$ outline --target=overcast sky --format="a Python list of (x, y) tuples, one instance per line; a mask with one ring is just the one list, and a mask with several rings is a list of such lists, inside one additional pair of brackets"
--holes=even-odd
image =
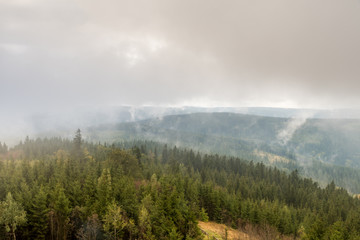
[(202, 0), (131, 0), (127, 1), (115, 0), (0, 0), (0, 109), (3, 115), (25, 112), (39, 112), (85, 105), (136, 105), (265, 106), (319, 108), (347, 107), (352, 108), (360, 106), (360, 0), (228, 0), (224, 1)]

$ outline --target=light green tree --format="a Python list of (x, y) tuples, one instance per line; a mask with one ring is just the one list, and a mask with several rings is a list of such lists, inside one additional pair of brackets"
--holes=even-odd
[(333, 240), (340, 240), (345, 239), (347, 238), (346, 233), (346, 228), (343, 222), (339, 221), (336, 222), (328, 228), (328, 230), (325, 235), (326, 235), (326, 239)]
[(201, 210), (199, 214), (199, 217), (201, 221), (208, 222), (209, 220), (209, 218), (207, 214), (205, 209), (203, 208), (201, 208)]
[(172, 227), (168, 237), (171, 240), (179, 240), (183, 239), (183, 237), (177, 230), (175, 226), (173, 227)]
[(10, 232), (14, 240), (16, 239), (16, 235), (15, 232), (18, 226), (22, 225), (27, 222), (26, 221), (26, 213), (21, 205), (14, 200), (11, 193), (9, 192), (6, 197), (5, 201), (1, 202), (0, 203), (0, 224), (4, 224), (7, 232)]
[(106, 208), (106, 207), (111, 200), (112, 198), (112, 181), (110, 171), (109, 169), (103, 169), (101, 176), (98, 179), (96, 190), (96, 194), (97, 202), (96, 201), (97, 207), (97, 212), (101, 215), (105, 214)]
[(114, 200), (108, 207), (105, 215), (103, 220), (104, 224), (103, 223), (104, 230), (114, 237), (115, 240), (117, 239), (121, 236), (122, 232), (127, 226), (128, 222), (123, 214), (121, 207), (116, 204)]
[(141, 238), (144, 239), (148, 240), (149, 239), (154, 239), (154, 237), (152, 234), (151, 222), (150, 215), (148, 211), (144, 205), (142, 205), (139, 212), (139, 230)]

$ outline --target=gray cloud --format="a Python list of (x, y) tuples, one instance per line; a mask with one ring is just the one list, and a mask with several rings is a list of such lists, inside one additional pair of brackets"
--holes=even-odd
[(360, 37), (360, 2), (355, 0), (298, 0), (294, 1), (282, 0), (268, 1), (264, 0), (218, 1), (211, 0), (185, 1), (144, 0), (140, 1), (100, 1), (79, 0), (75, 1), (17, 0), (10, 1), (0, 0), (0, 111), (48, 111), (84, 105), (137, 105), (148, 104), (173, 105), (185, 103), (214, 104), (240, 106), (253, 105), (295, 107), (357, 107), (360, 103), (359, 87)]

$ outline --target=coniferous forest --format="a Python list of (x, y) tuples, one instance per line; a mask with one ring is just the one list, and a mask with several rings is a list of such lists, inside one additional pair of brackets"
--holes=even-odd
[(84, 142), (79, 129), (72, 141), (60, 138), (26, 139), (10, 149), (4, 144), (0, 144), (0, 239), (196, 239), (203, 239), (204, 235), (198, 226), (198, 221), (213, 221), (237, 229), (243, 229), (248, 225), (255, 226), (259, 231), (279, 233), (282, 237), (292, 239), (360, 239), (360, 200), (349, 195), (346, 190), (336, 187), (333, 182), (324, 188), (320, 188), (317, 183), (310, 179), (300, 177), (297, 171), (286, 173), (275, 168), (243, 159), (205, 154), (188, 149), (181, 149), (149, 141), (125, 142), (111, 145)]
[(178, 0), (107, 0), (103, 1), (73, 0), (0, 0), (0, 240), (298, 240), (360, 240), (360, 0), (275, 0), (190, 1)]

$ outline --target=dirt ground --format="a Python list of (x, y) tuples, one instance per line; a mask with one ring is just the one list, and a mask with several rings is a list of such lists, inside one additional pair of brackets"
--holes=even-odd
[(243, 232), (230, 228), (223, 224), (219, 224), (212, 222), (203, 222), (199, 221), (199, 227), (202, 231), (205, 236), (205, 240), (209, 239), (210, 240), (215, 239), (219, 240), (222, 239), (226, 239), (226, 228), (227, 230), (227, 239), (230, 240), (246, 240), (255, 239), (253, 238), (249, 238), (251, 237), (247, 234)]

